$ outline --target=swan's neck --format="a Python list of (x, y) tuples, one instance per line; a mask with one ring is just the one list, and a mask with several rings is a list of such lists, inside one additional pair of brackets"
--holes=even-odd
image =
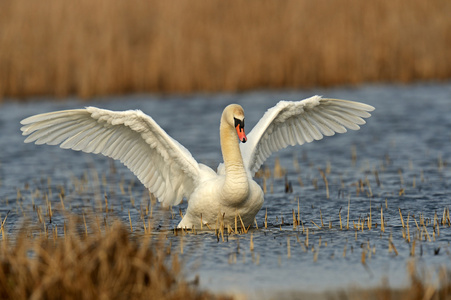
[(224, 161), (226, 177), (222, 193), (225, 201), (229, 203), (235, 203), (237, 204), (243, 201), (248, 197), (249, 189), (248, 177), (243, 163), (237, 135), (235, 129), (224, 121), (221, 122), (220, 130), (221, 148)]

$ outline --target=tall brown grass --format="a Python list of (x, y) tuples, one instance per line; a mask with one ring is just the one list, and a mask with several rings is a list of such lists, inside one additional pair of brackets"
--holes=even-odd
[(149, 91), (170, 92), (210, 91), (225, 90), (231, 91), (255, 88), (306, 87), (321, 85), (355, 84), (370, 81), (407, 81), (451, 78), (451, 17), (451, 0), (376, 0), (372, 1), (350, 0), (290, 0), (284, 1), (270, 0), (250, 1), (242, 0), (220, 1), (185, 0), (177, 1), (155, 0), (72, 0), (66, 1), (2, 0), (0, 4), (0, 97), (19, 97), (35, 95), (54, 95), (63, 97), (73, 93), (82, 97), (106, 94)]
[[(53, 229), (51, 235), (44, 232), (36, 236), (33, 224), (25, 224), (20, 234), (9, 239), (5, 237), (3, 231), (0, 246), (0, 299), (152, 299), (192, 300), (217, 299), (232, 299), (232, 297), (213, 294), (207, 291), (200, 291), (194, 283), (188, 283), (183, 277), (183, 265), (176, 254), (172, 254), (170, 245), (165, 244), (165, 239), (150, 235), (132, 235), (123, 223), (116, 221), (111, 225), (103, 226), (90, 219), (87, 224), (79, 217), (71, 216), (57, 235)], [(391, 289), (387, 280), (379, 288), (361, 289), (347, 289), (315, 293), (287, 289), (271, 296), (283, 299), (370, 299), (379, 300), (402, 299), (451, 299), (451, 274), (444, 266), (437, 274), (438, 282), (429, 282), (430, 275), (418, 268), (413, 261), (407, 264), (412, 284), (402, 289)]]
[(43, 234), (33, 238), (25, 225), (22, 233), (10, 241), (3, 236), (0, 247), (0, 299), (175, 299), (229, 299), (201, 291), (195, 286), (184, 279), (181, 272), (181, 265), (177, 257), (171, 253), (160, 239), (152, 240), (150, 236), (132, 236), (122, 223), (117, 222), (103, 231), (94, 229), (87, 235), (82, 221), (73, 217), (69, 223), (59, 230), (65, 233), (58, 236)]

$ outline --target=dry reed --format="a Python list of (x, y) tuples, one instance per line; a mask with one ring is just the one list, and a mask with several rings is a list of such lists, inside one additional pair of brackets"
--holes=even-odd
[(414, 80), (443, 79), (451, 77), (451, 33), (451, 2), (447, 0), (424, 1), (420, 0), (380, 0), (370, 1), (348, 0), (327, 1), (291, 0), (281, 2), (272, 0), (254, 1), (237, 0), (227, 1), (191, 1), (135, 0), (127, 1), (89, 0), (71, 1), (49, 0), (44, 4), (30, 0), (6, 0), (0, 2), (0, 97), (21, 97), (39, 95), (53, 95), (62, 97), (73, 94), (83, 97), (130, 92), (179, 92), (228, 90), (232, 91), (255, 88), (307, 87), (321, 85), (354, 84), (371, 81), (391, 81), (406, 82)]
[[(435, 272), (437, 277), (437, 282), (432, 282), (428, 276), (432, 275), (426, 270), (417, 267), (414, 262), (410, 262), (407, 267), (410, 280), (410, 285), (402, 289), (397, 289), (391, 288), (387, 279), (384, 279), (381, 286), (376, 288), (364, 289), (356, 288), (333, 293), (329, 292), (322, 294), (314, 294), (310, 295), (301, 293), (299, 295), (309, 299), (329, 299), (333, 300), (337, 299), (346, 300), (344, 299), (355, 300), (359, 299), (378, 300), (383, 300), (398, 299), (402, 300), (421, 299), (432, 299), (436, 300), (443, 299), (450, 299), (451, 287), (450, 272), (443, 268)], [(364, 260), (364, 256), (365, 250), (362, 253), (362, 263)]]
[(177, 257), (167, 252), (162, 240), (154, 239), (149, 235), (132, 237), (123, 224), (119, 222), (97, 234), (84, 235), (84, 221), (72, 219), (65, 229), (65, 235), (51, 240), (44, 236), (31, 238), (25, 227), (14, 241), (3, 240), (0, 249), (0, 299), (164, 299), (210, 299), (215, 296), (197, 290), (195, 286), (181, 278), (181, 265)]

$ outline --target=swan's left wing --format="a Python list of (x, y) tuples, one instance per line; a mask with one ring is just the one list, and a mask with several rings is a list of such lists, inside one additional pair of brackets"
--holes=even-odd
[(347, 129), (358, 130), (360, 125), (366, 124), (363, 118), (367, 118), (371, 116), (368, 112), (374, 110), (374, 107), (362, 103), (344, 100), (332, 99), (328, 99), (317, 96), (312, 97), (298, 102), (281, 101), (275, 106), (269, 109), (248, 135), (247, 143), (241, 143), (240, 146), (245, 166), (253, 175), (270, 155), (275, 152), (290, 145), (302, 144), (322, 139), (325, 136), (330, 136), (336, 133), (345, 133)]
[(176, 205), (182, 200), (183, 196), (189, 196), (197, 184), (199, 176), (199, 166), (188, 150), (172, 138), (150, 117), (138, 110), (120, 111), (113, 111), (91, 107), (84, 109), (78, 109), (53, 112), (32, 116), (21, 121), (23, 134), (28, 136), (24, 142), (34, 142), (38, 144), (60, 145), (61, 148), (70, 149), (92, 153), (100, 153), (106, 156), (119, 160), (126, 165), (153, 194), (165, 205)]

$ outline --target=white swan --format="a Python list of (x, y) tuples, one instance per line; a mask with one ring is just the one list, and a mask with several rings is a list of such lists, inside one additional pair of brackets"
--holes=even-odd
[(261, 188), (252, 178), (254, 174), (272, 153), (290, 145), (301, 144), (339, 133), (345, 133), (347, 128), (357, 131), (374, 108), (365, 104), (345, 100), (329, 99), (314, 96), (305, 100), (294, 102), (282, 101), (266, 112), (246, 138), (244, 130), (244, 112), (241, 106), (234, 104), (228, 106), (224, 109), (220, 124), (220, 138), (224, 164), (220, 164), (217, 173), (205, 165), (197, 163), (188, 150), (171, 137), (150, 117), (138, 110), (131, 110), (118, 112), (91, 107), (46, 113), (32, 116), (21, 121), (23, 135), (29, 135), (24, 141), (53, 145), (61, 144), (60, 147), (92, 153), (100, 153), (123, 162), (156, 197), (166, 206), (179, 204), (184, 196), (188, 201), (188, 206), (184, 216), (178, 226), (182, 228), (199, 228), (208, 224), (212, 229), (220, 224), (234, 226), (236, 217), (247, 227), (253, 223), (255, 216), (262, 206), (264, 196)]

